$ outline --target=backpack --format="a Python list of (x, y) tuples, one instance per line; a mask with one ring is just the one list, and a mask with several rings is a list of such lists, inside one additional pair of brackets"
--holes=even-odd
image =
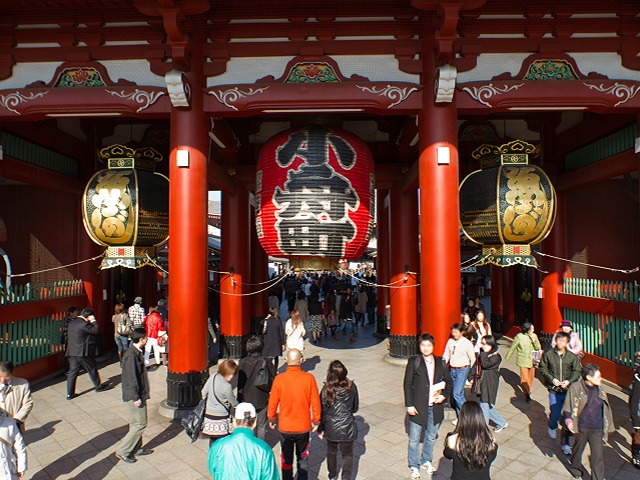
[(130, 336), (133, 332), (133, 327), (131, 322), (129, 316), (124, 313), (120, 313), (120, 320), (117, 326), (117, 333), (122, 336)]
[(273, 380), (269, 371), (267, 367), (267, 361), (264, 357), (257, 368), (254, 379), (254, 386), (262, 391), (269, 392), (272, 386)]

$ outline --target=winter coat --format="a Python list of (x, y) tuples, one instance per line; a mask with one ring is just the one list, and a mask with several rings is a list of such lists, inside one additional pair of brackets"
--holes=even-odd
[(309, 314), (310, 316), (314, 316), (322, 315), (323, 313), (322, 305), (320, 301), (317, 296), (312, 295), (309, 300), (308, 304)]
[(27, 454), (24, 439), (17, 426), (15, 420), (3, 416), (0, 420), (0, 480), (18, 480), (18, 473), (27, 471)]
[(266, 360), (264, 356), (258, 355), (250, 355), (240, 360), (238, 368), (238, 382), (237, 389), (239, 402), (247, 402), (253, 404), (256, 410), (261, 410), (267, 405), (269, 397), (269, 390), (265, 390), (255, 387), (255, 377), (263, 362), (265, 362), (266, 367), (269, 372), (271, 379), (274, 379), (277, 373), (274, 365), (270, 360)]
[[(577, 332), (571, 331), (570, 336), (570, 340), (567, 349), (571, 352), (577, 355), (581, 354), (583, 351), (583, 344)], [(551, 347), (555, 349), (556, 343), (556, 334), (552, 337)]]
[(147, 335), (149, 338), (156, 339), (158, 338), (158, 332), (164, 329), (164, 324), (161, 316), (156, 312), (152, 312), (147, 315), (144, 320)]
[(248, 428), (241, 427), (234, 429), (232, 434), (216, 441), (209, 450), (208, 459), (208, 468), (210, 473), (215, 480), (279, 480), (278, 468), (272, 450), (266, 442), (254, 436), (254, 431)]
[(480, 366), (480, 376), (481, 380), (480, 387), (481, 392), (480, 399), (480, 403), (487, 403), (490, 405), (496, 405), (500, 378), (500, 366), (502, 358), (497, 349), (489, 353), (481, 350), (476, 363), (470, 371), (469, 378), (477, 382), (477, 375), (478, 363)]
[(141, 400), (145, 401), (149, 399), (149, 382), (146, 369), (144, 362), (143, 352), (139, 350), (136, 346), (132, 344), (123, 356), (122, 365), (122, 393), (124, 402)]
[[(409, 417), (410, 421), (419, 425), (428, 425), (428, 420), (429, 398), (430, 384), (428, 376), (428, 370), (421, 354), (409, 358), (405, 372), (404, 381), (404, 394), (406, 407), (415, 407), (417, 410), (417, 414)], [(434, 356), (435, 366), (433, 383), (434, 385), (444, 380), (445, 386), (441, 394), (446, 398), (450, 398), (453, 386), (453, 382), (450, 373), (441, 357)], [(433, 404), (433, 418), (434, 424), (441, 423), (444, 419), (444, 403)]]
[(221, 375), (216, 372), (210, 375), (201, 392), (202, 398), (207, 397), (206, 410), (205, 414), (212, 416), (224, 416), (229, 415), (238, 404), (237, 400), (233, 394), (232, 385)]
[(306, 333), (303, 322), (300, 322), (294, 330), (292, 319), (288, 319), (285, 325), (286, 344), (287, 349), (296, 349), (303, 353), (304, 349), (304, 337)]
[(33, 407), (33, 399), (31, 393), (29, 382), (25, 379), (12, 376), (10, 382), (4, 389), (0, 389), (0, 412), (4, 412), (8, 417), (12, 417), (18, 422), (24, 424)]
[(633, 382), (630, 387), (631, 391), (629, 402), (630, 411), (632, 423), (633, 428), (640, 428), (640, 374), (636, 372), (633, 378)]
[(96, 337), (98, 334), (98, 329), (97, 322), (89, 323), (84, 317), (78, 316), (68, 324), (68, 343), (65, 355), (68, 357), (72, 356), (79, 357), (91, 357), (95, 356), (96, 346)]
[(357, 437), (357, 426), (354, 414), (359, 410), (359, 396), (357, 388), (354, 382), (348, 379), (350, 391), (343, 387), (337, 388), (335, 393), (336, 397), (334, 402), (329, 402), (324, 387), (320, 395), (322, 407), (321, 421), (319, 429), (320, 433), (324, 432), (327, 440), (334, 442), (349, 442), (354, 441)]
[[(579, 418), (587, 404), (588, 396), (587, 386), (583, 379), (570, 385), (567, 394), (563, 408), (563, 413), (567, 419), (573, 420), (573, 428), (576, 433), (579, 431)], [(603, 440), (607, 441), (609, 433), (615, 432), (615, 429), (611, 406), (606, 393), (598, 386), (598, 396), (603, 402)]]
[(309, 315), (308, 304), (306, 299), (298, 299), (295, 303), (294, 309), (297, 310), (303, 323), (307, 321)]
[(509, 350), (506, 356), (507, 361), (510, 359), (514, 352), (517, 352), (516, 357), (516, 364), (518, 367), (529, 368), (533, 368), (533, 361), (532, 354), (534, 350), (540, 350), (541, 348), (537, 335), (533, 334), (533, 338), (528, 334), (522, 333), (518, 333), (515, 337)]
[(263, 355), (266, 357), (273, 357), (273, 358), (281, 356), (283, 352), (283, 347), (286, 343), (286, 339), (283, 326), (281, 320), (273, 316), (270, 316), (265, 319), (266, 325), (266, 332), (263, 338), (264, 344)]
[(353, 318), (353, 295), (346, 296), (346, 294), (341, 296), (339, 312), (339, 318), (348, 320)]
[(579, 358), (573, 353), (567, 350), (562, 358), (555, 349), (546, 351), (541, 359), (539, 369), (544, 378), (544, 384), (548, 390), (558, 393), (565, 393), (566, 389), (552, 384), (555, 378), (561, 382), (567, 380), (571, 383), (575, 383), (581, 379), (581, 366)]

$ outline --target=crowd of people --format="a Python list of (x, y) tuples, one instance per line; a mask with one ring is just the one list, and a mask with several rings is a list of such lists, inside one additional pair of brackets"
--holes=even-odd
[[(323, 274), (291, 277), (282, 282), (282, 291), (271, 291), (268, 314), (261, 324), (261, 331), (246, 341), (246, 356), (237, 363), (230, 359), (221, 360), (202, 388), (203, 414), (198, 434), (209, 439), (208, 469), (215, 480), (308, 479), (310, 434), (315, 433), (326, 445), (329, 480), (354, 478), (354, 445), (358, 435), (359, 392), (355, 382), (348, 377), (347, 367), (338, 359), (331, 361), (320, 389), (313, 375), (303, 370), (306, 339), (318, 344), (327, 335), (357, 335), (357, 327), (373, 322), (369, 307), (375, 297), (375, 276), (360, 284), (357, 277)], [(408, 465), (412, 480), (437, 473), (434, 448), (449, 405), (455, 413), (452, 432), (445, 437), (443, 457), (453, 462), (452, 480), (487, 480), (499, 450), (499, 434), (509, 426), (496, 407), (500, 382), (502, 357), (480, 298), (470, 299), (458, 323), (454, 323), (442, 357), (435, 355), (435, 338), (426, 332), (419, 337), (419, 353), (408, 359), (404, 376), (404, 400), (408, 422)], [(552, 339), (551, 348), (544, 353), (532, 324), (524, 323), (508, 349), (506, 360), (515, 355), (525, 402), (529, 402), (537, 370), (548, 393), (549, 404), (547, 426), (550, 439), (559, 439), (559, 449), (569, 457), (570, 472), (575, 479), (586, 474), (582, 461), (585, 448), (589, 444), (591, 479), (604, 480), (604, 445), (609, 434), (615, 430), (611, 405), (602, 385), (602, 376), (598, 365), (580, 362), (584, 357), (582, 342), (569, 321), (564, 319)], [(150, 394), (148, 373), (152, 351), (156, 365), (166, 364), (169, 326), (166, 299), (145, 310), (139, 296), (129, 308), (117, 303), (112, 320), (122, 375), (122, 398), (128, 409), (129, 430), (116, 449), (116, 457), (126, 463), (135, 463), (139, 457), (154, 453), (143, 445)], [(26, 470), (25, 421), (34, 405), (28, 381), (13, 376), (13, 364), (0, 361), (0, 478), (20, 479)], [(69, 308), (62, 339), (66, 346), (67, 400), (74, 399), (77, 375), (84, 369), (98, 393), (109, 388), (108, 383), (102, 383), (95, 363), (97, 324), (92, 309)], [(640, 469), (640, 352), (635, 354), (635, 370), (629, 403), (632, 426), (631, 464)], [(266, 439), (268, 430), (278, 431), (281, 455), (279, 467)], [(280, 298), (290, 307), (288, 320), (280, 320)], [(286, 368), (278, 373), (279, 357), (286, 357)], [(218, 342), (217, 331), (210, 337)]]

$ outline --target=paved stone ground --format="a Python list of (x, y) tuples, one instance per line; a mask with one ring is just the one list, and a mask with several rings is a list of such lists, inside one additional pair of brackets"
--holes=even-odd
[[(144, 438), (147, 447), (155, 449), (155, 453), (131, 465), (119, 463), (113, 454), (116, 445), (127, 431), (126, 410), (121, 402), (120, 373), (116, 362), (100, 369), (103, 380), (110, 378), (117, 388), (103, 393), (94, 393), (86, 374), (79, 378), (78, 391), (84, 393), (73, 401), (66, 401), (64, 376), (34, 387), (35, 407), (28, 422), (29, 466), (27, 479), (157, 479), (161, 478), (193, 480), (210, 478), (206, 467), (208, 441), (203, 439), (191, 444), (179, 426), (158, 414), (158, 406), (165, 393), (165, 371), (163, 367), (151, 373), (152, 395), (149, 410), (149, 422)], [(371, 337), (372, 327), (366, 327), (355, 343), (325, 339), (321, 346), (308, 346), (304, 368), (314, 374), (320, 385), (330, 361), (338, 358), (346, 364), (360, 391), (361, 408), (358, 414), (359, 436), (355, 450), (357, 479), (392, 480), (409, 478), (402, 389), (403, 368), (386, 363), (383, 358), (387, 351), (387, 341)], [(546, 390), (536, 381), (532, 403), (526, 404), (517, 387), (518, 377), (513, 360), (503, 363), (498, 409), (509, 423), (509, 428), (496, 436), (501, 448), (492, 470), (493, 480), (506, 480), (514, 477), (535, 480), (555, 480), (571, 478), (566, 469), (567, 460), (560, 450), (558, 441), (548, 438), (545, 416), (548, 404)], [(606, 449), (606, 480), (628, 480), (640, 478), (639, 473), (629, 465), (629, 421), (626, 395), (607, 388), (614, 408), (617, 430)], [(325, 444), (313, 436), (311, 442), (311, 478), (327, 479)], [(451, 472), (451, 462), (441, 458), (443, 437), (454, 427), (446, 420), (435, 450), (439, 470), (433, 479), (448, 478)], [(279, 459), (279, 448), (276, 437), (270, 433), (268, 440)], [(506, 353), (506, 341), (502, 341), (501, 352)]]

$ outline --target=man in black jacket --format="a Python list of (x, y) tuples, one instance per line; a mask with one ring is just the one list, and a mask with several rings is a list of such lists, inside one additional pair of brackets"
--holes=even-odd
[[(542, 357), (539, 369), (544, 378), (544, 382), (549, 392), (550, 413), (548, 423), (548, 435), (554, 440), (557, 436), (558, 423), (561, 418), (562, 410), (567, 394), (567, 390), (571, 384), (581, 379), (581, 365), (578, 357), (567, 349), (571, 337), (563, 331), (556, 333), (556, 347), (546, 352)], [(563, 427), (561, 438), (561, 446), (565, 455), (571, 455), (572, 451), (570, 444), (570, 434), (567, 429)]]
[(130, 418), (129, 431), (122, 441), (116, 453), (116, 457), (127, 463), (133, 463), (137, 461), (136, 456), (150, 455), (154, 451), (142, 449), (142, 436), (147, 424), (147, 401), (149, 397), (149, 382), (144, 361), (144, 351), (147, 340), (145, 329), (136, 329), (132, 334), (132, 344), (124, 355), (122, 363), (122, 385), (123, 401), (127, 404)]
[(67, 401), (76, 397), (75, 389), (77, 377), (82, 367), (87, 372), (97, 392), (105, 390), (107, 386), (102, 384), (96, 367), (95, 357), (96, 345), (96, 337), (98, 333), (97, 325), (92, 308), (84, 308), (79, 316), (69, 322), (67, 329), (68, 344), (65, 354), (69, 361), (69, 373), (67, 379)]
[[(437, 434), (444, 417), (444, 400), (450, 397), (453, 385), (451, 376), (442, 358), (434, 355), (435, 338), (426, 332), (420, 336), (419, 342), (420, 354), (412, 357), (408, 360), (404, 380), (404, 388), (405, 404), (409, 418), (409, 436), (408, 457), (412, 480), (420, 479), (420, 468), (424, 469), (431, 475), (436, 472), (433, 462), (433, 449), (437, 438)], [(421, 456), (418, 449), (423, 429), (426, 429), (424, 443)]]
[[(255, 407), (257, 413), (256, 436), (265, 441), (268, 416), (267, 414), (269, 395), (273, 381), (277, 373), (276, 369), (272, 361), (266, 359), (263, 355), (264, 344), (262, 339), (258, 336), (251, 336), (246, 343), (247, 357), (240, 360), (238, 367), (238, 401), (250, 403)], [(267, 385), (256, 385), (256, 379), (261, 369), (265, 368), (268, 375), (269, 381)]]

